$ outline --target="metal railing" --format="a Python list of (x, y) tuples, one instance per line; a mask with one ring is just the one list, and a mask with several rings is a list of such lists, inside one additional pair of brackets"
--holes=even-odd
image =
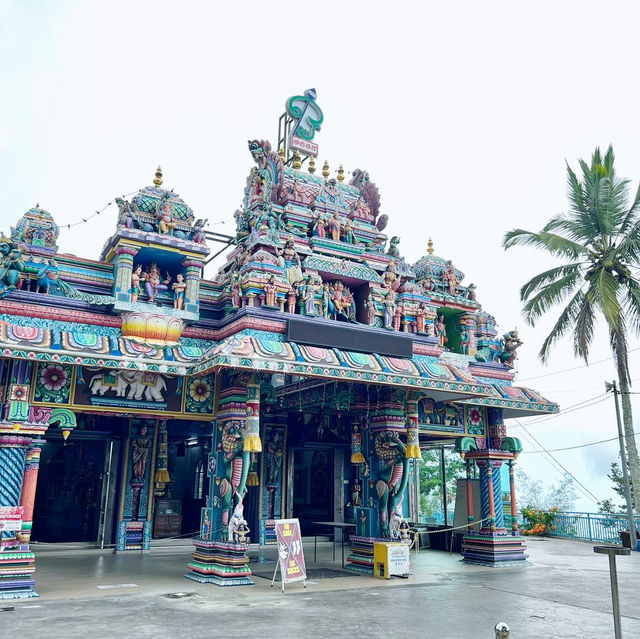
[[(575, 512), (557, 512), (553, 524), (556, 529), (549, 532), (549, 536), (554, 536), (620, 544), (621, 539), (619, 532), (629, 530), (629, 519), (626, 514)], [(640, 529), (640, 518), (635, 517), (636, 526)]]

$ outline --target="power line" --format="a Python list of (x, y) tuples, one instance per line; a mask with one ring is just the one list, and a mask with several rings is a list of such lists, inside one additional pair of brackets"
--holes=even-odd
[(543, 416), (526, 423), (530, 425), (541, 423), (563, 416), (584, 408), (590, 407), (607, 400), (606, 393), (598, 396), (588, 399), (571, 406), (557, 414)]
[[(522, 382), (529, 381), (573, 371), (613, 360), (615, 358), (612, 356), (604, 359), (589, 363), (565, 369), (558, 371), (548, 373), (528, 378), (518, 379), (518, 383)], [(638, 351), (640, 347), (636, 347), (636, 348), (629, 350), (628, 354)]]
[[(558, 452), (578, 449), (592, 446), (613, 441), (619, 438), (615, 436), (610, 438), (588, 443), (584, 444), (561, 448), (553, 449), (549, 449), (549, 452)], [(522, 451), (521, 455), (522, 454), (526, 454), (541, 453), (545, 451), (540, 450), (532, 450), (530, 451)], [(639, 436), (640, 431), (637, 431), (633, 433)]]
[[(549, 463), (556, 471), (561, 473), (561, 474), (565, 472), (563, 468), (555, 462), (555, 459), (550, 455), (546, 455), (543, 459)], [(581, 494), (591, 500), (592, 498), (588, 491), (585, 491), (580, 485), (576, 485), (576, 487)], [(523, 435), (528, 441), (530, 445), (535, 446), (535, 443), (524, 432)], [(572, 482), (574, 478), (570, 475)], [(532, 451), (535, 452), (545, 452), (543, 451)]]
[(583, 484), (562, 464), (558, 460), (528, 431), (524, 425), (520, 424), (518, 420), (515, 420), (518, 424), (537, 445), (547, 454), (549, 458), (567, 474), (582, 489), (583, 493), (589, 496), (594, 500), (596, 504), (600, 504), (601, 500), (599, 499)]

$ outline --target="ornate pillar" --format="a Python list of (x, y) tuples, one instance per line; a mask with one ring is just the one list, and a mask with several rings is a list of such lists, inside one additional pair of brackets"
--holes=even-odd
[(508, 464), (509, 468), (510, 497), (510, 509), (512, 521), (511, 527), (513, 535), (519, 535), (519, 532), (517, 518), (517, 506), (515, 485), (514, 476), (514, 460), (509, 460)]
[(400, 439), (400, 434), (406, 434), (404, 399), (401, 393), (388, 387), (380, 389), (378, 405), (371, 418), (371, 430), (375, 452), (378, 462), (377, 480), (374, 484), (378, 499), (378, 520), (381, 537), (393, 537), (396, 525), (402, 517), (402, 502), (409, 478), (409, 458), (406, 451), (406, 447)]
[(460, 336), (460, 345), (462, 354), (474, 356), (477, 352), (476, 333), (476, 323), (477, 313), (461, 313), (458, 317), (458, 329)]
[(523, 562), (526, 558), (524, 542), (515, 524), (509, 533), (504, 526), (502, 495), (501, 467), (505, 462), (509, 464), (512, 505), (512, 513), (515, 513), (515, 487), (513, 483), (513, 461), (522, 449), (518, 439), (505, 436), (501, 410), (491, 410), (489, 414), (489, 437), (464, 437), (456, 441), (456, 449), (467, 462), (467, 505), (469, 523), (473, 521), (473, 504), (471, 496), (471, 485), (470, 464), (475, 461), (480, 471), (479, 475), (482, 525), (479, 531), (464, 536), (461, 550), (464, 562), (495, 566)]
[[(53, 409), (30, 406), (27, 400), (29, 393), (28, 375), (30, 368), (22, 366), (26, 362), (21, 362), (13, 368), (12, 381), (22, 380), (10, 385), (9, 400), (3, 408), (0, 423), (0, 575), (0, 599), (30, 598), (39, 596), (34, 589), (35, 555), (29, 546), (39, 460), (41, 436), (46, 432), (50, 424), (58, 422), (68, 433), (75, 425), (75, 416), (67, 409)], [(15, 419), (24, 415), (27, 419)]]
[(183, 265), (186, 270), (185, 280), (187, 285), (185, 292), (185, 297), (184, 310), (191, 313), (199, 313), (199, 288), (203, 266), (202, 260), (188, 258), (183, 261)]
[(29, 543), (32, 528), (34, 507), (41, 450), (39, 444), (41, 440), (32, 440), (26, 452), (25, 469), (24, 479), (20, 501), (20, 505), (23, 509), (22, 518), (22, 526), (20, 534), (20, 540), (25, 543)]
[(247, 415), (245, 428), (244, 447), (244, 451), (256, 453), (262, 452), (262, 446), (259, 435), (260, 419), (260, 382), (254, 375), (251, 380), (247, 385), (246, 413)]
[(418, 419), (418, 403), (417, 399), (412, 398), (406, 401), (406, 420), (407, 418), (406, 428), (407, 444), (405, 450), (405, 454), (407, 458), (412, 458), (419, 459), (421, 456), (419, 444)]
[(467, 514), (468, 530), (469, 534), (474, 534), (475, 532), (472, 527), (474, 521), (473, 502), (472, 484), (471, 473), (471, 464), (469, 460), (465, 460), (466, 470), (467, 499)]
[(130, 418), (128, 437), (124, 447), (121, 480), (121, 488), (116, 545), (116, 552), (131, 550), (146, 551), (150, 550), (155, 460), (157, 445), (158, 424), (157, 420), (141, 418)]
[(117, 301), (131, 302), (131, 278), (133, 271), (133, 265), (134, 259), (139, 250), (135, 246), (121, 245), (116, 250), (115, 274), (113, 294)]

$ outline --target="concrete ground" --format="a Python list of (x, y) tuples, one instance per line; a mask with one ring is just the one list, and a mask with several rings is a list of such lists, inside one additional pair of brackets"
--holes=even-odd
[[(550, 637), (597, 639), (613, 637), (608, 558), (593, 552), (593, 544), (566, 540), (528, 539), (529, 560), (526, 566), (489, 568), (463, 564), (456, 553), (428, 550), (411, 554), (413, 576), (383, 580), (367, 576), (333, 576), (341, 570), (340, 550), (333, 562), (330, 542), (318, 543), (318, 563), (313, 563), (313, 541), (305, 544), (305, 557), (311, 576), (306, 589), (299, 583), (289, 584), (283, 596), (278, 585), (271, 589), (270, 578), (255, 577), (255, 586), (221, 588), (183, 578), (191, 547), (184, 544), (155, 548), (149, 553), (118, 554), (91, 550), (62, 550), (57, 547), (36, 547), (38, 599), (0, 601), (0, 636), (26, 639), (119, 638), (252, 637), (288, 636), (297, 639), (355, 637), (378, 638), (494, 638), (493, 628), (497, 621), (506, 621), (511, 629), (511, 639)], [(640, 552), (617, 559), (624, 638), (640, 638)], [(275, 549), (270, 547), (260, 555), (252, 550), (252, 569), (266, 577), (274, 567)], [(313, 571), (325, 577), (313, 578)]]

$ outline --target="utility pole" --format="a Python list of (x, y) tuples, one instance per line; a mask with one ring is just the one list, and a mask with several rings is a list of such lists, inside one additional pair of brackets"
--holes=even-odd
[(627, 510), (629, 520), (630, 544), (632, 552), (636, 549), (636, 533), (629, 479), (627, 468), (627, 460), (621, 420), (618, 396), (620, 392), (617, 388), (615, 379), (612, 383), (605, 382), (606, 393), (612, 391), (614, 395), (620, 451), (623, 480)]

